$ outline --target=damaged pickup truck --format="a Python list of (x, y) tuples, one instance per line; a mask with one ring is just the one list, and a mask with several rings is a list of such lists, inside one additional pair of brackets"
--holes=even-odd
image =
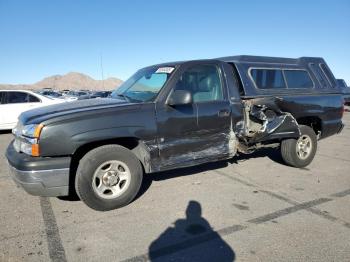
[(247, 56), (237, 56), (214, 59), (167, 63), (148, 67), (140, 70), (113, 92), (111, 98), (85, 100), (45, 107), (23, 112), (14, 131), (15, 139), (9, 146), (6, 154), (14, 180), (30, 194), (44, 196), (65, 196), (75, 191), (88, 206), (97, 210), (109, 210), (121, 207), (131, 202), (139, 191), (144, 174), (184, 167), (231, 158), (238, 153), (250, 153), (260, 148), (269, 147), (279, 148), (286, 164), (298, 168), (307, 166), (314, 158), (319, 140), (341, 132), (344, 107), (340, 90), (332, 73), (322, 58), (303, 57), (296, 59)]

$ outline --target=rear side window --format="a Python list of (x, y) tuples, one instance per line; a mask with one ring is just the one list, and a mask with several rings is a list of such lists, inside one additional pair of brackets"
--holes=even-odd
[(5, 93), (4, 92), (0, 92), (0, 104), (4, 104), (3, 98), (4, 100), (4, 95)]
[(320, 67), (324, 73), (326, 75), (327, 79), (332, 87), (335, 87), (336, 85), (336, 83), (333, 76), (327, 65), (322, 63), (318, 65), (320, 66)]
[(341, 79), (337, 79), (337, 83), (339, 87), (344, 88), (348, 87), (347, 86), (346, 82), (344, 81), (346, 80)]
[(309, 63), (311, 64), (309, 65), (313, 73), (316, 77), (320, 84), (322, 88), (326, 88), (329, 87), (329, 84), (325, 76), (320, 67), (313, 63)]
[(40, 102), (40, 99), (32, 95), (28, 94), (28, 102), (32, 102), (30, 103), (36, 102)]
[(285, 82), (283, 76), (282, 70), (276, 69), (251, 69), (250, 73), (257, 87), (261, 89), (275, 89), (286, 88)]
[(288, 88), (311, 88), (313, 87), (313, 83), (309, 75), (306, 71), (300, 70), (284, 70), (283, 69), (286, 80)]
[(238, 86), (239, 93), (240, 95), (244, 95), (244, 91), (241, 81), (239, 80), (240, 78), (238, 71), (234, 63), (229, 63), (230, 67), (231, 66), (234, 79), (236, 86)]

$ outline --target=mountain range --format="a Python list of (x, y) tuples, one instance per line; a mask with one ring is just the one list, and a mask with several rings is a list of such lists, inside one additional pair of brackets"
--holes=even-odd
[(47, 88), (51, 88), (57, 90), (69, 89), (70, 90), (79, 90), (83, 89), (88, 90), (112, 90), (119, 86), (119, 85), (124, 82), (120, 79), (112, 77), (104, 80), (96, 80), (87, 75), (81, 73), (75, 72), (71, 72), (64, 75), (55, 75), (45, 78), (40, 81), (33, 84), (0, 84), (0, 89), (22, 89), (31, 90)]

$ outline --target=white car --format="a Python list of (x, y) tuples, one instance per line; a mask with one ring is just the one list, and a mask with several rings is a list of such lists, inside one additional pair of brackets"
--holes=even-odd
[(0, 130), (9, 130), (15, 127), (17, 123), (19, 115), (23, 112), (34, 108), (39, 107), (60, 103), (64, 102), (64, 100), (58, 99), (53, 99), (30, 91), (24, 90), (0, 90)]

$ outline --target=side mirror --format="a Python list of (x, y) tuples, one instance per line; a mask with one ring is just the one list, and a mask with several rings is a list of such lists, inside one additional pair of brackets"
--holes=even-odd
[(167, 101), (167, 103), (169, 106), (186, 105), (192, 104), (192, 93), (186, 90), (175, 90), (170, 96)]

